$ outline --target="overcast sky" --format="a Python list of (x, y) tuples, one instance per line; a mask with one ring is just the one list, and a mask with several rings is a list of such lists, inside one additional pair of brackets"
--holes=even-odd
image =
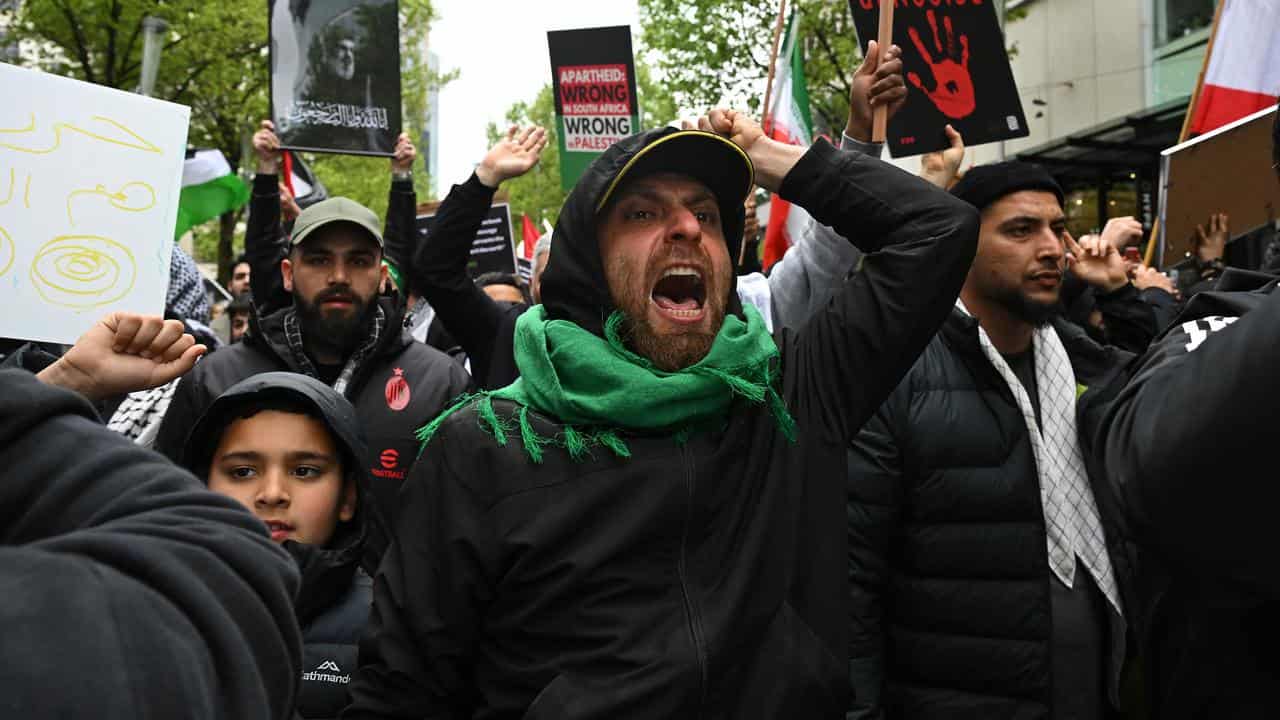
[(461, 75), (441, 91), (439, 109), (439, 165), (438, 192), (442, 198), (451, 184), (464, 181), (487, 149), (486, 127), (489, 121), (501, 123), (506, 110), (516, 101), (531, 101), (551, 77), (545, 33), (549, 30), (616, 25), (632, 25), (634, 38), (639, 26), (636, 0), (538, 0), (534, 2), (511, 0), (434, 0), (438, 19), (430, 30), (430, 49), (439, 56), (442, 71), (459, 68)]

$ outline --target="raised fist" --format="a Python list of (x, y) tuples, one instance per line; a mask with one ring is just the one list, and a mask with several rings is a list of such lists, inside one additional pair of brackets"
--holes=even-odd
[(945, 46), (939, 32), (935, 10), (927, 10), (927, 18), (932, 30), (935, 48), (940, 59), (935, 59), (925, 45), (915, 27), (909, 28), (909, 35), (925, 62), (929, 65), (934, 77), (934, 86), (932, 90), (926, 88), (920, 76), (914, 72), (910, 72), (907, 77), (910, 83), (922, 91), (945, 116), (954, 119), (962, 119), (972, 114), (976, 108), (975, 88), (968, 67), (970, 56), (969, 40), (967, 35), (960, 34), (958, 60), (955, 34), (950, 16), (944, 17)]

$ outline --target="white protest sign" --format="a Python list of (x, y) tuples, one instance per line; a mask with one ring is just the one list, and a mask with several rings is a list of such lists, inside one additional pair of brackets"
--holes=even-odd
[(107, 313), (118, 310), (163, 315), (190, 112), (188, 107), (0, 63), (0, 203), (0, 337), (71, 343)]

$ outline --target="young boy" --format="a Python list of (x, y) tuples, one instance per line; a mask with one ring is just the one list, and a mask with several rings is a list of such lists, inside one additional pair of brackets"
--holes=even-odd
[(294, 609), (304, 638), (303, 671), (296, 712), (303, 718), (335, 718), (348, 703), (347, 687), (356, 664), (357, 644), (369, 613), (372, 589), (371, 575), (385, 542), (374, 511), (364, 498), (368, 480), (364, 475), (366, 449), (353, 408), (346, 399), (315, 379), (295, 373), (271, 372), (244, 380), (223, 393), (192, 428), (183, 463), (215, 492), (234, 498), (265, 523), (274, 541), (281, 543), (299, 565), (303, 582)]

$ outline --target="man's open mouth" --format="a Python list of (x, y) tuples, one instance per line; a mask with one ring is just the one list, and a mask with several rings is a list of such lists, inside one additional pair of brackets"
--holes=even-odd
[(701, 318), (706, 298), (705, 284), (701, 270), (688, 266), (676, 266), (666, 270), (653, 288), (650, 299), (665, 313), (675, 319), (694, 320)]

